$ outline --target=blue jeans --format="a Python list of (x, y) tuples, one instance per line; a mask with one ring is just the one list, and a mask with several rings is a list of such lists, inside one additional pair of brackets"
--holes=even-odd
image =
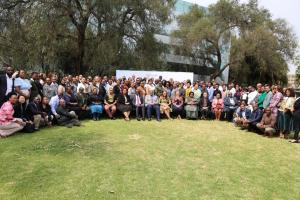
[(160, 120), (160, 106), (157, 104), (153, 105), (147, 105), (147, 116), (149, 120), (151, 118), (151, 114), (152, 110), (155, 110), (156, 114), (157, 121), (158, 120)]

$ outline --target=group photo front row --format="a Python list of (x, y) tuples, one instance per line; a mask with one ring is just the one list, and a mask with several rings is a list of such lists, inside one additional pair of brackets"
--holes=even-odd
[(118, 79), (114, 76), (87, 76), (79, 75), (75, 76), (69, 75), (59, 77), (56, 73), (48, 73), (48, 74), (33, 72), (30, 75), (23, 69), (17, 71), (7, 66), (5, 74), (0, 76), (0, 137), (4, 138), (18, 132), (31, 133), (43, 128), (57, 125), (69, 127), (81, 126), (81, 120), (90, 119), (97, 121), (103, 119), (114, 119), (123, 117), (126, 122), (134, 118), (138, 121), (155, 120), (159, 122), (163, 119), (176, 121), (181, 119), (192, 120), (212, 120), (232, 122), (236, 126), (249, 131), (270, 137), (279, 137), (285, 139), (290, 139), (290, 133), (294, 133), (290, 142), (299, 144), (300, 116), (300, 99), (296, 97), (294, 89), (281, 87), (280, 85), (271, 85), (258, 83), (254, 86), (242, 86), (237, 83), (226, 83), (207, 82), (199, 80), (192, 82), (188, 80), (181, 82), (172, 79), (168, 80), (132, 76), (128, 78), (123, 77)]

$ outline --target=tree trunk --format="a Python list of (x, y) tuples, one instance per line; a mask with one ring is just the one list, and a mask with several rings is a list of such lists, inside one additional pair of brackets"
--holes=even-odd
[(222, 69), (221, 68), (222, 60), (222, 56), (219, 48), (216, 49), (217, 55), (217, 60), (218, 58), (217, 62), (216, 67), (215, 65), (216, 71), (211, 75), (211, 79), (214, 79), (220, 75), (226, 68), (226, 67)]
[(76, 68), (76, 73), (79, 74), (83, 73), (83, 67), (84, 63), (83, 61), (85, 53), (85, 30), (84, 28), (80, 28), (78, 31), (78, 37), (77, 46), (78, 50), (76, 60), (75, 66)]

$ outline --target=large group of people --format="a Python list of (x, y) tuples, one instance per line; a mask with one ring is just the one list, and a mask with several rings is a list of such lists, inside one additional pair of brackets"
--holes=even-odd
[(68, 127), (80, 126), (83, 119), (92, 119), (97, 121), (104, 117), (113, 120), (117, 117), (123, 116), (124, 120), (129, 121), (135, 116), (136, 120), (140, 121), (156, 119), (159, 123), (163, 118), (170, 120), (186, 118), (188, 120), (220, 120), (232, 122), (238, 127), (270, 137), (278, 136), (282, 138), (288, 139), (290, 132), (295, 132), (292, 142), (299, 143), (300, 115), (300, 99), (296, 99), (294, 88), (283, 88), (278, 85), (258, 84), (254, 86), (243, 87), (233, 83), (226, 84), (213, 82), (197, 81), (193, 82), (189, 81), (179, 82), (173, 79), (168, 80), (138, 77), (120, 78), (103, 76), (85, 77), (81, 75), (76, 76), (68, 75), (59, 77), (55, 72), (47, 74), (32, 72), (30, 78), (25, 70), (16, 71), (11, 67), (7, 67), (5, 75), (0, 76), (0, 137), (6, 137), (19, 131), (28, 132), (34, 132), (45, 126), (51, 126), (55, 124)]

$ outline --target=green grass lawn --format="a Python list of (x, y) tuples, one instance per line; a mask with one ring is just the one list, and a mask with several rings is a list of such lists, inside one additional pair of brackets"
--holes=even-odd
[(139, 122), (135, 121), (127, 122), (120, 120), (114, 121), (104, 120), (99, 122), (90, 121), (84, 123), (84, 127), (69, 129), (62, 127), (57, 127), (43, 130), (33, 134), (21, 134), (5, 139), (0, 139), (0, 199), (55, 199), (110, 199), (133, 200), (156, 199), (178, 199), (182, 200), (193, 199), (224, 200), (241, 199), (265, 199), (270, 200), (285, 199), (300, 199), (300, 145), (291, 144), (284, 140), (264, 138), (255, 134), (240, 130), (231, 124), (223, 122), (197, 121), (187, 121)]

